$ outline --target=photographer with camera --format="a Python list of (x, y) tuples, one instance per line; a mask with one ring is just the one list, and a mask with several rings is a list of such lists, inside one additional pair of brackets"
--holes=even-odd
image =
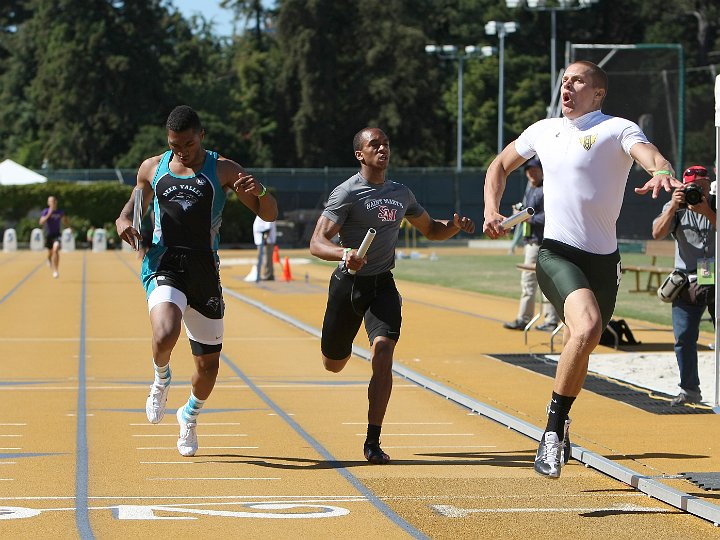
[[(538, 254), (544, 235), (545, 219), (543, 185), (543, 169), (539, 159), (535, 157), (526, 162), (524, 170), (528, 183), (523, 202), (514, 206), (515, 210), (520, 211), (524, 208), (531, 207), (536, 211), (529, 220), (517, 225), (521, 230), (524, 246), (524, 265), (532, 266), (536, 264)], [(517, 317), (513, 322), (504, 323), (504, 328), (514, 330), (523, 330), (534, 315), (535, 304), (538, 290), (538, 283), (535, 271), (524, 270), (521, 275), (521, 292), (520, 303)], [(536, 328), (542, 331), (552, 331), (558, 326), (559, 318), (556, 311), (543, 295), (543, 311), (545, 315), (544, 322)]]
[(699, 383), (697, 345), (702, 317), (707, 307), (714, 324), (715, 313), (714, 294), (716, 205), (715, 196), (710, 195), (711, 180), (705, 167), (697, 165), (685, 169), (683, 176), (683, 188), (674, 191), (669, 202), (664, 205), (662, 212), (653, 222), (652, 235), (654, 239), (662, 239), (671, 233), (676, 243), (674, 268), (687, 274), (688, 282), (672, 302), (672, 319), (675, 342), (674, 346), (680, 374), (680, 392), (671, 402), (671, 406), (698, 403), (702, 401)]

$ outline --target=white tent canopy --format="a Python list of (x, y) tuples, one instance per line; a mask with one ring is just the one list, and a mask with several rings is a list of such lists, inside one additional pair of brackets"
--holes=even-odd
[(0, 163), (0, 185), (12, 185), (25, 184), (42, 183), (47, 182), (47, 178), (9, 159), (6, 159)]

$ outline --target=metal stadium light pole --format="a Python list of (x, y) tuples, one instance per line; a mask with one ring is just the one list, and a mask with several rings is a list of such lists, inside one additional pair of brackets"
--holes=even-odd
[(522, 7), (530, 11), (545, 11), (550, 12), (551, 18), (550, 64), (550, 81), (551, 101), (553, 97), (555, 89), (555, 82), (558, 76), (558, 71), (556, 63), (557, 57), (556, 47), (557, 35), (557, 11), (574, 11), (590, 7), (600, 0), (557, 0), (554, 5), (548, 5), (547, 0), (505, 0), (506, 6), (511, 9)]
[(462, 141), (463, 125), (463, 89), (464, 61), (471, 58), (480, 56), (487, 57), (492, 55), (495, 50), (493, 47), (466, 46), (462, 49), (455, 45), (444, 45), (440, 46), (430, 44), (425, 46), (426, 53), (436, 55), (443, 59), (454, 60), (458, 60), (458, 79), (457, 83), (458, 87), (457, 96), (458, 113), (457, 122), (457, 143), (456, 172), (462, 172), (462, 149), (463, 145)]
[(506, 22), (490, 21), (485, 26), (485, 31), (487, 35), (497, 35), (499, 39), (499, 66), (498, 119), (497, 151), (498, 155), (502, 151), (504, 135), (503, 131), (504, 119), (504, 39), (507, 34), (515, 32), (519, 25), (515, 22)]
[[(720, 414), (720, 331), (718, 328), (717, 307), (720, 306), (720, 285), (718, 281), (717, 250), (720, 240), (720, 234), (716, 226), (715, 241), (716, 250), (715, 259), (715, 304), (716, 308), (715, 317), (715, 339), (714, 346), (715, 368), (715, 395), (713, 411), (717, 414)], [(715, 107), (716, 145), (715, 170), (716, 182), (718, 179), (717, 169), (720, 159), (720, 74), (715, 79)]]

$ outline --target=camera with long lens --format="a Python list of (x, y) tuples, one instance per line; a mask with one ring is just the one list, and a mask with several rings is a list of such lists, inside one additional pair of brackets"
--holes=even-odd
[(697, 184), (691, 183), (684, 186), (682, 190), (685, 196), (685, 202), (680, 205), (681, 208), (687, 208), (688, 205), (695, 205), (701, 202), (703, 198), (703, 193), (701, 188)]

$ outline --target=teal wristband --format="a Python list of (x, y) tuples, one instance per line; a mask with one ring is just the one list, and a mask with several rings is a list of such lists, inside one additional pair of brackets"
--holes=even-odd
[(263, 188), (261, 192), (257, 197), (260, 198), (266, 195), (267, 191), (267, 189), (265, 185), (263, 185)]
[(654, 177), (654, 176), (662, 174), (665, 175), (672, 176), (672, 172), (667, 170), (658, 170), (654, 172), (652, 176)]

